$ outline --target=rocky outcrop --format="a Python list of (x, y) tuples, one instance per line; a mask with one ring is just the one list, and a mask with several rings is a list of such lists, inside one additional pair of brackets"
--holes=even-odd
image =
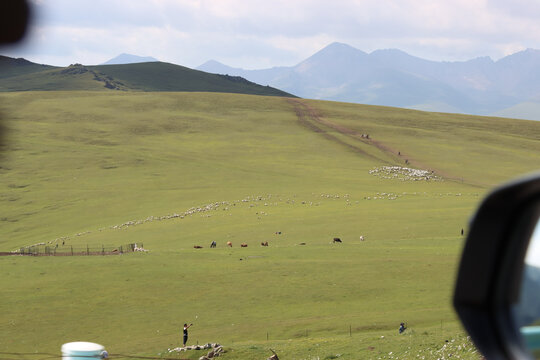
[(179, 347), (167, 350), (169, 353), (174, 352), (180, 352), (192, 350), (206, 350), (211, 349), (207, 354), (200, 357), (199, 360), (208, 360), (213, 359), (221, 355), (224, 351), (223, 347), (217, 343), (208, 343), (204, 345), (194, 345), (183, 347)]

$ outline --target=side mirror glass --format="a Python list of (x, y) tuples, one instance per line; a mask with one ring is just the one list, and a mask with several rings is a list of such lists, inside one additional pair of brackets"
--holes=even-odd
[(516, 324), (520, 329), (525, 345), (529, 349), (536, 359), (540, 359), (540, 222), (537, 218), (536, 225), (532, 233), (525, 257), (522, 278), (519, 300), (514, 309), (514, 317)]

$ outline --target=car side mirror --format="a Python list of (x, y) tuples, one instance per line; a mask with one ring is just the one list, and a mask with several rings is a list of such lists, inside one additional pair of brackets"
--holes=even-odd
[(540, 173), (500, 187), (487, 196), (478, 209), (472, 221), (463, 252), (458, 272), (453, 301), (457, 313), (476, 346), (487, 359), (532, 359), (534, 353), (540, 354), (540, 328), (534, 325), (540, 325), (540, 228), (539, 222), (540, 212)]

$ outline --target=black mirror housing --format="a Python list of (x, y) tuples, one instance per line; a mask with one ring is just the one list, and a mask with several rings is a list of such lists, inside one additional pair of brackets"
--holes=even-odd
[(530, 358), (529, 351), (525, 348), (520, 331), (513, 318), (513, 306), (518, 302), (519, 298), (525, 256), (530, 238), (538, 220), (540, 197), (540, 174), (536, 174), (502, 186), (487, 196), (475, 214), (470, 227), (459, 268), (453, 300), (454, 306), (464, 326), (480, 351), (489, 359), (515, 359)]

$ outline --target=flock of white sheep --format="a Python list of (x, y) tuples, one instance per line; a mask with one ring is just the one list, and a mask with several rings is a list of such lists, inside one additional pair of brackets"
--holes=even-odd
[(389, 179), (405, 181), (444, 181), (440, 176), (435, 175), (433, 171), (417, 169), (410, 168), (398, 166), (383, 166), (381, 167), (375, 168), (369, 171), (370, 174), (376, 176), (386, 179)]

